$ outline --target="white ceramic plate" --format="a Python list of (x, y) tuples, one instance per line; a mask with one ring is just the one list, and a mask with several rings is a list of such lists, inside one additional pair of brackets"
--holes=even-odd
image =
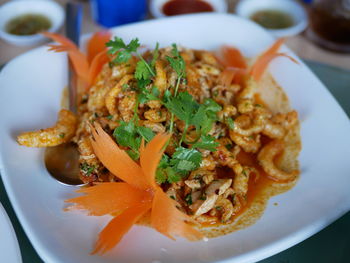
[[(293, 107), (299, 112), (302, 123), (302, 135), (303, 149), (300, 156), (302, 173), (298, 184), (290, 191), (271, 199), (263, 217), (253, 226), (219, 238), (211, 239), (207, 242), (189, 242), (181, 239), (175, 242), (168, 239), (149, 228), (137, 226), (132, 229), (114, 251), (102, 257), (89, 255), (98, 233), (107, 222), (109, 217), (88, 217), (78, 212), (62, 212), (64, 199), (74, 196), (73, 188), (60, 185), (50, 177), (45, 169), (43, 161), (43, 149), (33, 149), (17, 145), (15, 138), (19, 132), (50, 126), (55, 122), (60, 105), (61, 92), (67, 82), (66, 55), (48, 52), (46, 47), (41, 47), (16, 58), (3, 69), (0, 76), (0, 109), (1, 117), (0, 134), (1, 142), (0, 149), (3, 180), (13, 206), (22, 225), (36, 250), (45, 262), (211, 262), (215, 261), (230, 262), (254, 262), (279, 252), (305, 239), (326, 226), (349, 210), (350, 206), (349, 176), (350, 164), (350, 127), (348, 119), (343, 111), (323, 85), (304, 64), (297, 65), (284, 58), (275, 59), (270, 68), (274, 76), (290, 97)], [(246, 56), (255, 56), (272, 44), (273, 40), (263, 29), (252, 23), (232, 15), (216, 14), (201, 14), (150, 21), (116, 28), (113, 32), (127, 41), (137, 36), (143, 44), (154, 45), (157, 40), (163, 46), (175, 42), (188, 47), (203, 49), (216, 49), (223, 44), (234, 45), (241, 49)], [(272, 205), (276, 201), (278, 206)]]
[(22, 263), (21, 254), (16, 235), (10, 220), (4, 208), (0, 202), (0, 250), (1, 260), (4, 262)]

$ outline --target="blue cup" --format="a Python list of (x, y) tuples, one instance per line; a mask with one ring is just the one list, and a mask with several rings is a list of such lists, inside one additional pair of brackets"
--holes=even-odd
[(91, 0), (92, 15), (95, 21), (105, 27), (111, 27), (123, 24), (139, 21), (145, 19), (147, 11), (147, 0)]

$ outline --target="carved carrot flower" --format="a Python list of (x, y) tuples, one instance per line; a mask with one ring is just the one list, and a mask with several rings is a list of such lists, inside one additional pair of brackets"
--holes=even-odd
[(88, 211), (88, 215), (96, 216), (100, 216), (108, 214), (115, 216), (100, 233), (94, 249), (92, 253), (104, 253), (113, 248), (139, 219), (148, 212), (151, 211), (151, 224), (157, 231), (174, 240), (176, 236), (186, 237), (189, 240), (198, 240), (204, 237), (202, 234), (191, 226), (189, 223), (194, 223), (192, 219), (176, 208), (176, 202), (168, 197), (159, 186), (155, 183), (155, 173), (160, 160), (163, 153), (165, 144), (170, 139), (170, 134), (157, 134), (146, 146), (142, 143), (140, 149), (140, 164), (133, 161), (125, 151), (119, 148), (112, 138), (105, 132), (99, 124), (95, 124), (95, 127), (91, 127), (93, 139), (91, 141), (95, 154), (107, 169), (114, 175), (124, 182), (116, 182), (100, 183), (94, 186), (87, 188), (83, 188), (77, 191), (86, 195), (66, 200), (67, 203), (75, 203), (66, 209), (71, 210), (79, 209)]
[(298, 63), (295, 59), (285, 53), (278, 52), (281, 46), (284, 42), (283, 38), (276, 41), (272, 46), (260, 55), (249, 69), (245, 59), (239, 50), (233, 47), (225, 46), (221, 47), (221, 53), (222, 57), (221, 62), (226, 68), (225, 68), (220, 76), (220, 80), (223, 85), (228, 86), (232, 83), (241, 83), (241, 82), (245, 76), (251, 77), (256, 81), (260, 80), (267, 68), (270, 62), (274, 59), (281, 56), (288, 58), (294, 62)]
[(41, 33), (51, 39), (59, 43), (59, 45), (53, 44), (49, 45), (50, 50), (58, 52), (67, 52), (74, 69), (78, 76), (88, 87), (92, 85), (101, 70), (103, 65), (107, 63), (109, 60), (105, 43), (109, 40), (111, 36), (110, 32), (104, 31), (95, 33), (90, 39), (87, 44), (87, 55), (81, 52), (77, 46), (73, 42), (66, 38), (61, 35), (55, 33), (47, 32)]

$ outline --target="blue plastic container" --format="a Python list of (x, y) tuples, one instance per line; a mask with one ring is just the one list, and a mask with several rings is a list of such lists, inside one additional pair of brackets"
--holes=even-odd
[(145, 19), (147, 11), (147, 0), (91, 0), (92, 15), (95, 21), (101, 25), (105, 27), (111, 27), (123, 24), (139, 21)]

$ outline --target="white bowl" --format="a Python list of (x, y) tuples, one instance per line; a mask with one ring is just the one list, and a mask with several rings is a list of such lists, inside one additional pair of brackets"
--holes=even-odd
[(58, 30), (62, 25), (64, 20), (64, 13), (63, 9), (60, 5), (53, 1), (43, 0), (24, 0), (20, 1), (11, 1), (5, 4), (0, 7), (0, 37), (9, 43), (19, 46), (33, 45), (38, 44), (45, 41), (46, 38), (40, 34), (37, 34), (25, 36), (20, 36), (12, 34), (7, 33), (5, 28), (8, 22), (12, 19), (18, 16), (26, 14), (40, 14), (45, 16), (51, 21), (51, 26), (48, 31), (54, 32)]
[(288, 14), (292, 17), (294, 22), (293, 26), (283, 29), (267, 29), (270, 33), (276, 37), (283, 37), (296, 35), (302, 32), (306, 27), (308, 23), (307, 15), (303, 7), (297, 2), (293, 0), (242, 0), (236, 7), (236, 13), (240, 16), (250, 19), (251, 15), (260, 10), (278, 10), (284, 12)]
[[(163, 13), (163, 6), (165, 3), (171, 1), (169, 0), (151, 0), (150, 3), (150, 12), (155, 18), (166, 17), (168, 16)], [(214, 12), (225, 13), (226, 13), (228, 8), (226, 0), (201, 0), (208, 3), (213, 7), (214, 11)]]

